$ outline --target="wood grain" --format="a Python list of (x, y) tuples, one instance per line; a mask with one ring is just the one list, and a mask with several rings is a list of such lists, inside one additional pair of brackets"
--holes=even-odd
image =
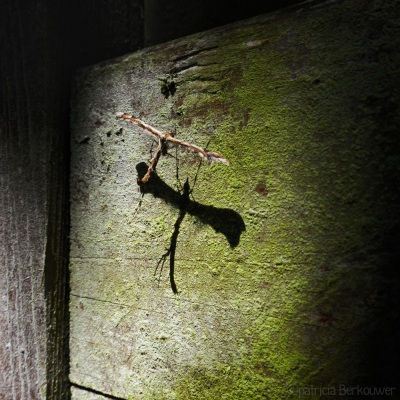
[[(69, 100), (71, 75), (78, 67), (133, 50), (141, 44), (143, 25), (139, 12), (140, 2), (119, 2), (120, 9), (106, 3), (53, 1), (26, 1), (6, 0), (1, 2), (0, 23), (0, 293), (0, 399), (4, 400), (69, 399), (68, 369), (68, 220)], [(98, 32), (105, 35), (105, 40), (99, 41)], [(131, 17), (122, 22), (121, 15)]]

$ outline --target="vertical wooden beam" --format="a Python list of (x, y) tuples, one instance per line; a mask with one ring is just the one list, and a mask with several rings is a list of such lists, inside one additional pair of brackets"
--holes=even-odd
[[(1, 345), (0, 362), (0, 397), (6, 399), (39, 398), (46, 389), (46, 305), (44, 293), (44, 267), (46, 252), (48, 216), (48, 186), (47, 175), (50, 159), (49, 132), (46, 126), (47, 112), (51, 111), (43, 94), (43, 88), (46, 84), (46, 59), (43, 47), (46, 37), (46, 14), (27, 1), (25, 7), (18, 7), (18, 1), (5, 1), (2, 6), (1, 19), (1, 96), (0, 127), (1, 131), (0, 214), (1, 277), (0, 284), (0, 341)], [(37, 57), (43, 60), (42, 64), (33, 62)]]
[(1, 5), (0, 22), (0, 277), (0, 398), (4, 400), (69, 399), (68, 366), (68, 276), (67, 272), (68, 198), (69, 117), (69, 102), (70, 80), (74, 70), (81, 66), (135, 50), (142, 45), (142, 1), (120, 1), (117, 8), (112, 3), (90, 1), (4, 0)]

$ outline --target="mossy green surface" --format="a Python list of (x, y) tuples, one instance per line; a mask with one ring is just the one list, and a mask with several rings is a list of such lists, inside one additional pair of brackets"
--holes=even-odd
[[(71, 378), (80, 384), (99, 387), (125, 397), (149, 399), (295, 399), (308, 388), (316, 388), (307, 398), (323, 399), (322, 387), (337, 391), (340, 385), (389, 386), (394, 384), (394, 373), (385, 375), (374, 353), (387, 350), (376, 332), (383, 329), (394, 346), (397, 332), (382, 328), (395, 319), (395, 312), (379, 313), (384, 307), (383, 290), (390, 294), (398, 288), (397, 274), (387, 286), (394, 264), (385, 242), (398, 225), (399, 197), (391, 182), (398, 182), (396, 136), (399, 96), (394, 84), (398, 62), (393, 3), (373, 1), (368, 6), (349, 1), (336, 1), (317, 6), (312, 1), (288, 14), (279, 13), (227, 29), (201, 34), (143, 51), (109, 65), (96, 67), (82, 74), (80, 82), (72, 179), (72, 257), (77, 266), (71, 268), (73, 300)], [(165, 271), (159, 286), (153, 270), (168, 246), (180, 210), (161, 193), (145, 195), (139, 209), (135, 211), (139, 196), (135, 186), (135, 164), (150, 157), (151, 140), (140, 135), (139, 129), (130, 134), (107, 114), (127, 110), (164, 130), (176, 130), (176, 136), (219, 152), (230, 160), (230, 167), (218, 164), (200, 166), (193, 154), (177, 153), (178, 159), (163, 156), (157, 168), (159, 178), (177, 192), (187, 177), (196, 203), (239, 213), (245, 226), (237, 246), (231, 248), (226, 238), (195, 214), (187, 213), (180, 225), (176, 252), (175, 273), (179, 294), (173, 297)], [(89, 318), (99, 328), (87, 351), (80, 336)], [(173, 73), (176, 92), (165, 98), (160, 90), (160, 79)], [(85, 375), (88, 361), (94, 358), (105, 365), (96, 370), (103, 384)], [(89, 132), (90, 142), (79, 145), (81, 132)], [(375, 33), (383, 20), (388, 30), (378, 37)], [(106, 121), (93, 128), (99, 115)], [(87, 299), (98, 300), (98, 305), (86, 305)], [(375, 348), (368, 354), (368, 344), (373, 341)], [(124, 347), (130, 355), (125, 360)]]

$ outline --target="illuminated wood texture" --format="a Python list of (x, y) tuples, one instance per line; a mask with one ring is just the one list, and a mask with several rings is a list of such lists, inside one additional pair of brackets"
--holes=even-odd
[[(395, 386), (393, 349), (395, 345), (394, 316), (384, 304), (397, 304), (398, 276), (392, 266), (393, 238), (398, 236), (398, 186), (390, 183), (396, 180), (398, 108), (398, 35), (394, 35), (398, 2), (380, 2), (380, 7), (349, 1), (308, 2), (291, 9), (259, 17), (156, 46), (80, 71), (74, 83), (71, 185), (71, 288), (70, 375), (75, 399), (100, 398), (100, 393), (124, 399), (296, 399), (309, 387), (339, 389), (340, 385)], [(170, 155), (162, 156), (142, 198), (136, 180), (146, 169), (158, 145), (140, 129), (114, 117), (124, 111), (163, 131), (173, 131), (176, 138), (212, 149), (228, 158), (230, 165), (200, 163), (194, 153), (169, 150)], [(172, 267), (177, 295), (168, 276)]]

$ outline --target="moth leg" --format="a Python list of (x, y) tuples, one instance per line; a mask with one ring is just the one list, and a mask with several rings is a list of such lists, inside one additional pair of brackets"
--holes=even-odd
[(178, 191), (181, 193), (183, 192), (183, 186), (180, 180), (179, 175), (179, 164), (178, 149), (179, 148), (175, 147), (175, 157), (174, 157), (176, 161), (175, 166), (175, 174), (176, 178), (177, 186)]
[(147, 183), (150, 178), (153, 171), (155, 171), (156, 167), (165, 145), (165, 141), (161, 140), (159, 140), (158, 148), (157, 149), (156, 153), (151, 161), (147, 171), (145, 175), (141, 178), (138, 178), (137, 181), (138, 185), (141, 187)]
[(138, 212), (142, 204), (144, 195), (144, 192), (140, 192), (140, 196), (139, 201), (136, 207), (134, 212), (133, 213), (133, 217), (134, 215), (135, 217)]

